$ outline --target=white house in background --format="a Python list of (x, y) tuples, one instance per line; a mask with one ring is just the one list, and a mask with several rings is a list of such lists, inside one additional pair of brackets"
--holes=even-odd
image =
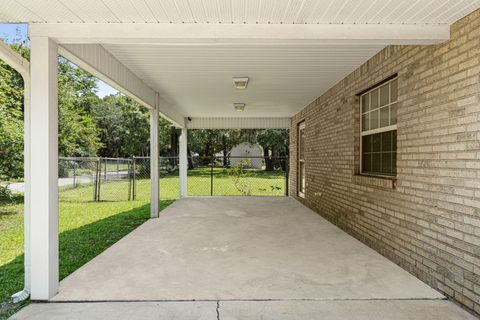
[(254, 144), (247, 142), (243, 142), (231, 148), (230, 155), (230, 163), (232, 167), (236, 165), (245, 160), (249, 160), (248, 164), (244, 167), (255, 169), (260, 169), (264, 166), (265, 162), (263, 158), (263, 148), (258, 144)]

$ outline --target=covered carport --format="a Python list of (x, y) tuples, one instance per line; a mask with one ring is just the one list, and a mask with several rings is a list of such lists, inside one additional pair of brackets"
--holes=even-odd
[[(11, 0), (0, 9), (0, 22), (29, 22), (32, 51), (30, 64), (31, 82), (31, 108), (26, 123), (26, 162), (31, 164), (26, 171), (26, 200), (27, 256), (29, 284), (26, 289), (33, 300), (92, 301), (148, 300), (153, 301), (203, 300), (215, 302), (218, 314), (220, 300), (249, 301), (253, 313), (272, 308), (253, 301), (281, 303), (365, 300), (366, 305), (372, 305), (372, 301), (399, 300), (421, 305), (418, 310), (437, 318), (437, 312), (454, 312), (459, 319), (469, 317), (448, 302), (441, 300), (442, 296), (384, 258), (345, 235), (292, 199), (236, 198), (181, 199), (160, 218), (151, 220), (59, 285), (58, 274), (58, 236), (57, 59), (59, 54), (151, 109), (151, 217), (158, 218), (158, 119), (161, 115), (183, 130), (180, 140), (180, 194), (186, 198), (187, 145), (186, 136), (188, 128), (287, 128), (293, 115), (388, 45), (432, 45), (448, 40), (450, 36), (450, 24), (477, 8), (479, 1), (322, 1), (240, 1), (228, 2), (176, 0), (167, 3), (150, 0), (136, 2), (83, 0), (74, 2), (56, 1)], [(243, 90), (234, 84), (234, 78), (248, 78), (248, 85)], [(316, 313), (321, 303), (310, 308)], [(195, 264), (188, 260), (198, 255)], [(408, 312), (409, 307), (397, 307), (401, 310)]]

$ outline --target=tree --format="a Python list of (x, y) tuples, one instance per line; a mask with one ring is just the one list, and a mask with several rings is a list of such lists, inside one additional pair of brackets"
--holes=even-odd
[(199, 161), (203, 164), (208, 164), (211, 160), (214, 155), (219, 149), (219, 144), (220, 130), (215, 130), (206, 129), (202, 130), (188, 130), (188, 143), (190, 152), (201, 155)]
[[(257, 141), (262, 147), (264, 151), (265, 161), (266, 167), (266, 171), (271, 171), (275, 169), (275, 165), (272, 158), (269, 155), (270, 151), (274, 159), (281, 156), (286, 156), (288, 153), (288, 131), (284, 129), (265, 129), (257, 131), (256, 137)], [(282, 169), (286, 170), (286, 164), (281, 163)]]
[[(23, 99), (24, 86), (22, 76), (4, 62), (0, 60), (0, 154), (0, 180), (9, 180), (23, 177), (23, 108), (24, 110)], [(10, 45), (11, 48), (16, 51), (25, 58), (29, 58), (29, 51), (24, 42)]]
[(95, 156), (98, 149), (102, 146), (99, 136), (98, 131), (91, 113), (94, 106), (99, 104), (101, 100), (95, 95), (97, 88), (96, 79), (85, 71), (68, 62), (65, 58), (60, 58), (58, 70), (58, 84), (59, 126), (58, 130), (59, 134), (59, 154), (62, 156)]
[[(248, 142), (253, 144), (257, 143), (261, 145), (264, 151), (267, 172), (273, 170), (279, 165), (274, 163), (274, 159), (278, 157), (285, 157), (288, 153), (288, 131), (284, 129), (240, 130), (226, 129), (222, 130), (216, 129), (198, 129), (196, 130), (189, 130), (188, 147), (190, 151), (201, 155), (201, 164), (207, 164), (216, 153), (221, 152), (225, 155), (236, 145), (242, 142)], [(223, 157), (223, 166), (228, 167), (228, 156)], [(286, 169), (286, 163), (279, 163), (283, 169)]]
[[(150, 126), (148, 109), (133, 100), (121, 94), (112, 95), (100, 99), (96, 94), (98, 90), (96, 78), (60, 56), (58, 67), (59, 150), (60, 156), (102, 156), (117, 157), (144, 156), (149, 155)], [(0, 179), (21, 178), (23, 173), (23, 81), (20, 75), (2, 61), (0, 61), (0, 142)], [(159, 131), (160, 151), (162, 155), (176, 155), (177, 143), (178, 133), (172, 129), (169, 122), (161, 118), (159, 122)], [(28, 60), (30, 52), (27, 40), (18, 40), (10, 46)]]
[[(91, 156), (96, 155), (97, 150), (101, 146), (93, 118), (89, 113), (93, 105), (101, 101), (96, 95), (97, 86), (95, 77), (80, 69), (63, 58), (59, 58), (58, 75), (59, 138), (59, 154), (65, 156)], [(5, 63), (0, 60), (0, 116), (2, 120), (0, 124), (0, 176), (4, 179), (21, 178), (23, 174), (23, 80), (20, 75)], [(30, 55), (30, 50), (28, 46), (28, 42), (25, 38), (9, 46), (28, 60)]]
[[(99, 155), (105, 157), (117, 157), (148, 156), (150, 153), (150, 128), (149, 119), (150, 115), (148, 109), (138, 103), (130, 98), (118, 93), (118, 94), (106, 96), (100, 104), (96, 105), (93, 113), (98, 130), (100, 134), (100, 139), (102, 146), (99, 151)], [(171, 153), (171, 123), (161, 117), (159, 120), (159, 133), (160, 155), (167, 155)]]
[(11, 114), (6, 108), (0, 107), (0, 180), (6, 180), (15, 179), (23, 177), (23, 124), (22, 119)]

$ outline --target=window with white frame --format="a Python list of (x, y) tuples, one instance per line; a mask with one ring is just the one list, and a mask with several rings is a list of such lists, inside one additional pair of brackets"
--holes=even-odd
[(361, 139), (360, 143), (361, 153), (361, 173), (364, 174), (384, 176), (396, 176), (396, 170), (397, 118), (397, 79), (394, 78), (379, 85), (374, 88), (369, 90), (361, 95)]

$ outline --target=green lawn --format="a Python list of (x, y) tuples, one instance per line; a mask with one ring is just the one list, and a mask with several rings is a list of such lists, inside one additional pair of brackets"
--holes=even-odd
[[(59, 212), (59, 224), (60, 278), (62, 279), (96, 256), (147, 220), (150, 214), (149, 209), (148, 197), (139, 197), (134, 201), (98, 202), (92, 202), (92, 189), (89, 185), (73, 189), (60, 191)], [(8, 317), (26, 304), (12, 306), (6, 302), (13, 293), (20, 291), (23, 287), (23, 197), (17, 196), (14, 203), (0, 203), (0, 320)], [(143, 190), (150, 187), (146, 185), (138, 187), (142, 194), (148, 194), (150, 190)], [(160, 202), (162, 209), (171, 203), (171, 199)]]
[[(60, 279), (64, 278), (123, 237), (149, 218), (150, 179), (138, 179), (136, 185), (136, 199), (128, 202), (129, 184), (127, 180), (101, 182), (101, 202), (93, 202), (93, 188), (91, 184), (80, 185), (75, 188), (63, 187), (59, 194)], [(0, 202), (0, 319), (6, 318), (26, 304), (12, 306), (5, 302), (14, 293), (23, 289), (23, 196), (16, 196), (14, 203)], [(263, 196), (283, 196), (285, 187), (284, 172), (279, 171), (267, 172), (260, 170), (245, 170), (236, 185), (230, 169), (214, 168), (213, 195), (243, 195), (238, 187), (247, 191), (250, 195)], [(209, 168), (188, 171), (188, 195), (205, 196), (210, 195), (211, 180)], [(162, 209), (178, 198), (179, 192), (178, 171), (162, 175), (160, 181), (160, 195)]]

